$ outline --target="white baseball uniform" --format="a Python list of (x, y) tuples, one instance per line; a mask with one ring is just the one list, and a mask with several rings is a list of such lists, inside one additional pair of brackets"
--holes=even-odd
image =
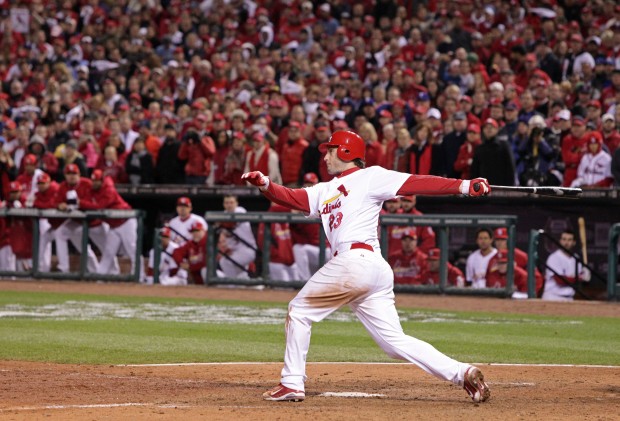
[(183, 219), (179, 216), (177, 216), (171, 219), (168, 224), (171, 230), (171, 240), (178, 244), (182, 244), (192, 239), (190, 228), (196, 222), (201, 222), (206, 230), (208, 226), (206, 222), (201, 216), (191, 213), (187, 218)]
[(578, 279), (578, 275), (582, 269), (582, 265), (577, 263), (575, 258), (566, 254), (559, 249), (549, 255), (546, 262), (545, 281), (542, 297), (543, 300), (564, 301), (572, 301), (576, 291), (570, 286), (565, 284), (555, 279), (555, 274), (549, 269), (553, 269), (555, 272), (571, 281)]
[[(391, 357), (411, 362), (437, 377), (462, 386), (465, 372), (469, 366), (446, 356), (427, 343), (407, 335), (403, 332), (394, 302), (393, 282), (394, 276), (391, 267), (382, 257), (378, 237), (378, 218), (384, 201), (396, 196), (411, 175), (388, 170), (377, 165), (363, 170), (355, 169), (348, 170), (341, 176), (305, 189), (309, 203), (309, 216), (320, 217), (334, 257), (315, 273), (289, 305), (286, 328), (286, 349), (281, 379), (282, 385), (297, 390), (304, 390), (306, 356), (309, 347), (312, 322), (320, 321), (347, 303), (378, 345)], [(420, 178), (404, 190), (405, 194), (422, 193), (426, 186), (432, 186), (434, 194), (454, 194), (460, 184), (459, 180)], [(272, 201), (277, 188), (271, 185), (266, 194)]]
[(471, 253), (468, 257), (466, 263), (466, 280), (471, 283), (471, 288), (486, 288), (486, 275), (489, 262), (492, 257), (497, 253), (497, 249), (493, 248), (491, 252), (484, 257), (479, 249)]
[[(178, 268), (178, 266), (172, 256), (174, 250), (180, 246), (172, 241), (171, 240), (165, 250), (161, 251), (159, 270), (159, 283), (162, 285), (187, 285), (187, 278), (188, 276), (187, 271)], [(154, 251), (152, 248), (149, 253), (148, 266), (151, 270), (154, 266)], [(152, 285), (153, 281), (152, 277), (147, 277), (147, 283)]]
[(584, 154), (580, 161), (577, 171), (577, 178), (571, 183), (571, 187), (579, 187), (585, 185), (594, 185), (604, 180), (613, 178), (611, 170), (611, 163), (612, 159), (610, 154), (603, 150), (601, 150), (595, 155), (588, 153)]
[[(230, 252), (226, 255), (235, 262), (247, 270), (250, 263), (255, 261), (257, 245), (250, 222), (242, 222), (236, 224), (231, 234), (228, 230), (224, 230), (226, 237), (226, 247)], [(249, 278), (248, 273), (228, 259), (222, 256), (219, 263), (222, 273), (224, 277), (235, 278)], [(247, 213), (245, 208), (237, 206), (233, 213)]]

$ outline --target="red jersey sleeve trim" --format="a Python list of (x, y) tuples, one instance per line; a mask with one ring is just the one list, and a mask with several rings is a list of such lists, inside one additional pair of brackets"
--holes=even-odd
[(399, 195), (413, 195), (417, 194), (426, 195), (443, 195), (460, 194), (460, 187), (462, 180), (428, 175), (411, 175), (400, 188), (397, 193)]
[(292, 189), (270, 182), (267, 190), (262, 193), (271, 201), (288, 208), (298, 210), (306, 213), (310, 213), (310, 209), (308, 195), (305, 189)]

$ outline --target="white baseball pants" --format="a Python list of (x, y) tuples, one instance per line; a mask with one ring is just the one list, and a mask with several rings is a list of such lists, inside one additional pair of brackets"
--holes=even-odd
[[(54, 236), (56, 244), (56, 250), (58, 261), (58, 267), (59, 271), (66, 273), (70, 271), (69, 261), (68, 241), (71, 241), (80, 254), (82, 251), (82, 222), (66, 219), (54, 232)], [(98, 262), (95, 254), (89, 245), (87, 248), (87, 270), (92, 273), (97, 273), (98, 266)]]
[(296, 264), (291, 265), (291, 266), (280, 263), (273, 263), (269, 262), (269, 278), (273, 280), (284, 281), (292, 281), (299, 280), (299, 277)]
[(114, 228), (110, 228), (106, 240), (104, 249), (102, 249), (102, 256), (99, 268), (99, 273), (106, 274), (119, 274), (117, 255), (122, 252), (130, 258), (131, 262), (131, 268), (132, 274), (135, 267), (135, 258), (137, 242), (137, 221), (133, 218), (129, 218), (121, 225)]
[[(249, 264), (255, 260), (256, 254), (254, 250), (242, 244), (238, 244), (236, 248), (232, 250), (228, 256), (247, 270), (249, 266)], [(248, 273), (233, 263), (225, 257), (222, 257), (219, 262), (220, 267), (225, 277), (232, 278), (248, 279), (249, 277)]]
[(312, 323), (320, 321), (347, 303), (374, 340), (390, 357), (408, 361), (415, 364), (427, 372), (439, 378), (462, 386), (465, 372), (469, 365), (457, 361), (436, 350), (432, 345), (407, 335), (403, 332), (394, 302), (392, 269), (379, 253), (356, 249), (338, 254), (327, 263), (308, 281), (304, 287), (290, 303), (285, 327), (286, 337), (286, 348), (281, 379), (283, 385), (293, 389), (304, 390), (304, 383), (306, 379), (305, 364), (310, 341)]
[(0, 271), (15, 271), (16, 267), (16, 258), (10, 246), (11, 245), (6, 245), (0, 249)]
[(49, 272), (51, 267), (51, 253), (52, 251), (51, 244), (54, 238), (54, 231), (51, 226), (50, 222), (45, 218), (41, 218), (43, 219), (39, 219), (39, 265), (38, 269), (42, 272)]
[[(319, 261), (319, 256), (320, 250), (319, 246), (315, 246), (310, 244), (293, 244), (293, 253), (299, 276), (299, 279), (305, 281), (309, 280), (312, 275), (320, 268)], [(329, 248), (326, 248), (325, 252), (326, 256), (325, 261), (327, 262), (331, 256), (331, 252)]]

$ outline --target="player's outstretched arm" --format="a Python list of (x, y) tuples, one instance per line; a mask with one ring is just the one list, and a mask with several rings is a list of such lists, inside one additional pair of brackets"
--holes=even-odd
[(470, 180), (464, 180), (440, 177), (429, 175), (411, 175), (400, 188), (397, 193), (399, 195), (452, 195), (461, 194), (469, 196), (483, 196), (491, 192), (490, 186), (487, 180), (483, 178), (477, 178)]
[(308, 195), (305, 189), (291, 189), (272, 182), (270, 179), (259, 171), (254, 171), (243, 174), (241, 178), (254, 186), (258, 187), (265, 196), (271, 201), (286, 207), (304, 212), (309, 214), (310, 210)]

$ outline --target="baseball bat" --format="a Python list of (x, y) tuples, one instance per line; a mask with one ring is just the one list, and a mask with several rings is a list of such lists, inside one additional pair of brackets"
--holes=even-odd
[(588, 262), (587, 249), (586, 236), (586, 232), (585, 221), (584, 217), (579, 217), (578, 219), (579, 235), (581, 244), (582, 256), (583, 261), (587, 266)]
[[(578, 198), (582, 193), (582, 189), (578, 188), (573, 188), (549, 186), (540, 186), (536, 187), (522, 186), (508, 186), (490, 185), (491, 192), (518, 192), (534, 194), (544, 196), (550, 196), (568, 198)], [(474, 183), (474, 191), (479, 191), (480, 187), (480, 183)]]

